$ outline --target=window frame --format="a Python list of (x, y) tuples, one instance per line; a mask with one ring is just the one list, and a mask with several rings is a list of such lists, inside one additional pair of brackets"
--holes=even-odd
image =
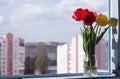
[[(109, 72), (110, 70), (111, 74), (113, 74), (113, 70), (115, 70), (119, 68), (120, 66), (119, 60), (120, 62), (119, 58), (120, 54), (119, 55), (120, 48), (119, 50), (120, 44), (120, 34), (119, 30), (120, 28), (118, 23), (118, 26), (115, 28), (110, 28), (109, 33), (110, 46), (109, 53), (110, 53), (109, 56), (109, 64), (110, 62), (109, 69), (110, 67)], [(119, 11), (120, 7), (119, 9), (120, 5), (120, 1), (118, 0), (109, 0), (109, 17), (115, 17), (119, 19), (120, 18), (119, 14), (120, 16), (120, 11), (119, 13), (120, 9)], [(115, 7), (117, 6), (117, 11)], [(116, 1), (118, 4), (115, 4)]]

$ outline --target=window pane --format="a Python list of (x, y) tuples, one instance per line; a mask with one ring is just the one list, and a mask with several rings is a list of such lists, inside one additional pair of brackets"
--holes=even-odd
[[(91, 11), (99, 13), (102, 13), (108, 16), (109, 12), (109, 0), (75, 0), (70, 0), (72, 1), (66, 0), (56, 0), (52, 1), (48, 0), (10, 0), (6, 1), (2, 0), (1, 2), (0, 0), (0, 24), (1, 28), (0, 35), (0, 56), (1, 68), (6, 67), (2, 70), (0, 70), (1, 75), (17, 75), (38, 74), (49, 74), (53, 73), (57, 74), (62, 73), (83, 73), (83, 64), (84, 54), (82, 46), (83, 46), (82, 42), (82, 38), (80, 35), (80, 27), (82, 27), (82, 23), (77, 22), (72, 19), (73, 12), (79, 7), (83, 8), (87, 8)], [(101, 41), (96, 47), (96, 51), (97, 67), (99, 72), (109, 72), (109, 32), (107, 32), (104, 37)]]

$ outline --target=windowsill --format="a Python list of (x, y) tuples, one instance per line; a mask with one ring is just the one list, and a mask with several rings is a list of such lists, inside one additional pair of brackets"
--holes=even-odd
[(100, 79), (98, 78), (102, 79), (106, 78), (104, 79), (108, 78), (107, 79), (111, 78), (115, 79), (113, 78), (117, 76), (113, 75), (98, 75), (94, 77), (91, 77), (82, 76), (70, 77), (72, 78), (76, 79), (74, 78), (79, 79), (77, 78), (82, 79), (94, 79), (92, 78), (96, 79)]
[(115, 76), (114, 74), (110, 75), (98, 75), (95, 77), (88, 77), (82, 76), (79, 74), (45, 74), (41, 75), (26, 75), (12, 76), (0, 76), (0, 79), (14, 79), (12, 78), (17, 79), (74, 79), (72, 78), (77, 79), (79, 78), (80, 79), (120, 79), (120, 77)]
[[(38, 79), (49, 79), (47, 78), (52, 79), (116, 79), (120, 78), (120, 77), (116, 77), (115, 75), (104, 75), (100, 76), (92, 77), (78, 76), (73, 76), (61, 77), (47, 77), (37, 78)], [(30, 78), (22, 78), (25, 79), (36, 79), (36, 78), (32, 78), (28, 77)]]

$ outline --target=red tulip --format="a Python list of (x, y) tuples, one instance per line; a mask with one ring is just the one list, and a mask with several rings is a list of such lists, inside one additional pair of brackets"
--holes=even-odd
[(83, 13), (85, 14), (82, 15), (82, 21), (83, 21), (85, 25), (92, 25), (94, 21), (95, 21), (97, 16), (96, 12), (91, 12), (87, 11)]
[(80, 8), (76, 10), (73, 15), (72, 18), (76, 20), (76, 21), (80, 21), (82, 17), (81, 18), (81, 13), (83, 10), (84, 9)]
[(81, 21), (82, 20), (83, 21), (85, 25), (92, 25), (92, 24), (96, 19), (97, 15), (96, 12), (91, 12), (87, 9), (82, 10), (84, 9), (81, 8), (78, 8), (74, 13), (72, 17), (74, 19), (77, 21)]

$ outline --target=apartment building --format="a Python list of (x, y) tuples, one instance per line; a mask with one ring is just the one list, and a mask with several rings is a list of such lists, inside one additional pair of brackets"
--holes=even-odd
[(70, 39), (67, 43), (63, 45), (59, 45), (57, 48), (57, 73), (78, 73), (83, 71), (83, 61), (84, 57), (83, 59), (84, 55), (84, 52), (81, 47), (82, 47), (82, 37), (80, 35), (76, 35), (76, 36)]
[(4, 76), (5, 75), (20, 75), (24, 74), (24, 68), (25, 54), (24, 39), (20, 38), (18, 38), (14, 37), (12, 33), (10, 33), (3, 35), (0, 39), (0, 75)]

